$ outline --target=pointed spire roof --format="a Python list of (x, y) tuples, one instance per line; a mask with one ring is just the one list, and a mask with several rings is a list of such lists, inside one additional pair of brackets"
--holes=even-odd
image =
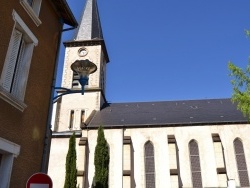
[(81, 20), (79, 24), (78, 29), (75, 36), (75, 40), (78, 41), (86, 40), (99, 39), (103, 39), (102, 29), (101, 26), (98, 9), (97, 4), (97, 0), (86, 0), (86, 2), (82, 15)]

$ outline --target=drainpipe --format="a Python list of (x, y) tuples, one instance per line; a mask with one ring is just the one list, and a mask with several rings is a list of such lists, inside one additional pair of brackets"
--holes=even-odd
[[(59, 61), (61, 40), (62, 36), (62, 33), (65, 31), (76, 29), (77, 25), (74, 27), (69, 28), (65, 29), (61, 29), (59, 37), (57, 47), (56, 57), (54, 71), (52, 84), (51, 91), (50, 102), (48, 111), (48, 115), (46, 127), (46, 132), (44, 140), (44, 146), (42, 160), (41, 169), (40, 171), (44, 173), (47, 173), (48, 169), (49, 158), (51, 142), (52, 133), (51, 129), (51, 125), (53, 106), (53, 100), (55, 89), (53, 88), (55, 88), (57, 73)], [(62, 28), (64, 24), (62, 20), (60, 20), (61, 25), (62, 23)]]

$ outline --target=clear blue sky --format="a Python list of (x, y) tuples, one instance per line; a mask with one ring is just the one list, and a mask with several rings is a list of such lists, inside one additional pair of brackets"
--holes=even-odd
[[(250, 29), (250, 0), (132, 0), (98, 0), (99, 11), (105, 40), (110, 60), (107, 67), (107, 80), (106, 97), (109, 102), (161, 101), (167, 100), (179, 100), (221, 98), (226, 98), (231, 97), (232, 89), (230, 82), (229, 72), (227, 66), (229, 60), (241, 67), (246, 67), (250, 53), (250, 39), (245, 36), (244, 29)], [(79, 20), (86, 0), (67, 0), (77, 20)], [(65, 32), (62, 39), (64, 41), (72, 39), (73, 32)], [(63, 63), (64, 52), (61, 50), (60, 62)]]

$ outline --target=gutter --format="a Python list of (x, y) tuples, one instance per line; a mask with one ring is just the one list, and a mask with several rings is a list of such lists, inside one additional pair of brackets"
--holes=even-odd
[[(46, 127), (46, 132), (44, 140), (44, 146), (42, 158), (41, 169), (40, 171), (47, 174), (49, 161), (50, 150), (52, 134), (51, 128), (51, 124), (53, 107), (53, 96), (54, 98), (56, 80), (58, 67), (59, 61), (61, 40), (62, 38), (62, 33), (65, 31), (67, 31), (75, 29), (78, 26), (76, 25), (77, 26), (66, 29), (63, 29), (61, 30), (59, 34), (57, 48), (55, 64), (54, 68), (53, 79), (51, 89), (50, 103), (49, 105), (47, 122)], [(64, 23), (65, 22), (61, 21), (62, 25), (62, 28)]]

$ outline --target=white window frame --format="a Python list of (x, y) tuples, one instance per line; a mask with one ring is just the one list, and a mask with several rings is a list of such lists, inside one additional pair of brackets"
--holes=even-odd
[(38, 26), (42, 23), (40, 19), (39, 20), (39, 16), (42, 0), (33, 0), (33, 3), (31, 7), (30, 4), (26, 1), (28, 0), (20, 0), (21, 5), (22, 5), (25, 10), (29, 15), (32, 19), (36, 25), (37, 26)]
[(15, 158), (19, 155), (20, 151), (20, 146), (14, 143), (0, 137), (0, 152), (2, 155), (1, 163), (0, 167), (0, 171), (1, 177), (0, 175), (1, 188), (9, 188), (9, 186), (11, 175), (14, 158)]
[[(24, 22), (18, 14), (17, 14), (15, 10), (13, 10), (12, 16), (13, 14), (14, 25), (10, 41), (3, 68), (0, 80), (0, 97), (21, 111), (22, 111), (27, 107), (24, 101), (25, 92), (27, 83), (30, 66), (32, 56), (34, 47), (38, 44), (38, 40), (37, 39)], [(14, 64), (21, 64), (22, 68), (15, 73), (14, 75), (13, 71), (10, 75), (10, 69), (9, 67), (13, 66), (13, 58), (12, 53), (15, 49), (15, 42), (16, 33), (17, 31), (22, 33), (24, 42), (25, 40), (26, 45), (23, 51), (23, 56), (19, 59), (22, 61), (18, 62), (14, 61)], [(16, 85), (12, 92), (9, 90), (7, 81), (8, 77), (15, 78), (13, 77), (17, 78)]]

